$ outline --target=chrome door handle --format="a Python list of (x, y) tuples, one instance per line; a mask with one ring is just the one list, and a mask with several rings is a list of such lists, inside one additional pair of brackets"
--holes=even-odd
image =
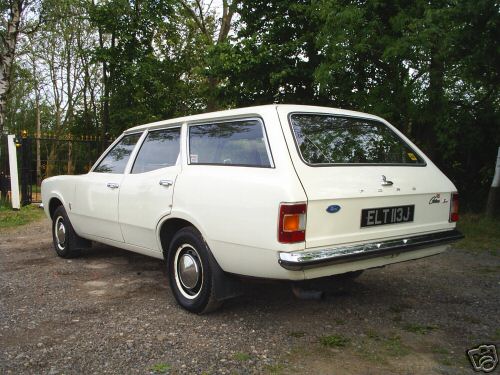
[(168, 187), (173, 185), (173, 181), (171, 180), (160, 180), (159, 183), (162, 186)]
[(115, 189), (119, 187), (119, 184), (115, 183), (107, 183), (107, 187), (113, 189)]

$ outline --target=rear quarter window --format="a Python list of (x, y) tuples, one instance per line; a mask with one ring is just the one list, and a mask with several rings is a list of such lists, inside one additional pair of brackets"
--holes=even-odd
[(211, 123), (200, 125), (191, 125), (189, 128), (189, 164), (220, 165), (224, 165), (258, 167), (272, 167), (268, 145), (263, 123), (258, 119), (248, 119), (223, 122)]
[(346, 164), (353, 165), (378, 165), (382, 164), (391, 165), (425, 165), (424, 160), (402, 139), (390, 128), (385, 124), (379, 121), (368, 119), (325, 114), (308, 114), (290, 114), (290, 122), (297, 147), (302, 158), (307, 164), (314, 165)]

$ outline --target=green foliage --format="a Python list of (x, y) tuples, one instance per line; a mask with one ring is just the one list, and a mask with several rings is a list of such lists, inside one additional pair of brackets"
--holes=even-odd
[[(35, 96), (39, 95), (42, 130), (79, 135), (102, 135), (108, 131), (113, 137), (130, 126), (219, 108), (272, 103), (317, 104), (364, 111), (382, 116), (411, 137), (453, 181), (461, 194), (463, 208), (481, 209), (493, 174), (495, 157), (500, 141), (500, 55), (499, 47), (500, 13), (495, 0), (408, 1), (350, 0), (259, 0), (230, 2), (237, 14), (228, 38), (216, 38), (221, 21), (214, 12), (205, 12), (201, 27), (195, 1), (186, 1), (187, 6), (176, 0), (120, 0), (98, 1), (68, 0), (42, 0), (40, 9), (44, 22), (36, 32), (21, 38), (15, 79), (7, 105), (6, 126), (12, 131), (35, 130)], [(0, 13), (5, 15), (6, 4), (1, 4)]]
[(107, 2), (100, 2), (90, 7), (89, 11), (93, 25), (99, 29), (101, 34), (109, 39), (95, 51), (95, 57), (98, 61), (106, 63), (109, 71), (108, 83), (110, 114), (110, 129), (112, 134), (118, 134), (128, 127), (157, 120), (179, 116), (199, 109), (198, 101), (204, 101), (196, 93), (201, 90), (195, 70), (200, 62), (199, 54), (204, 55), (199, 36), (194, 33), (193, 26), (186, 24), (186, 20), (180, 16), (180, 6), (178, 2), (165, 0), (155, 1), (138, 1), (115, 0)]
[(319, 341), (321, 345), (331, 348), (338, 347), (346, 347), (350, 340), (347, 338), (341, 335), (327, 335), (329, 336), (324, 336), (320, 337)]
[(40, 219), (44, 216), (43, 210), (39, 208), (35, 205), (30, 205), (23, 207), (19, 210), (12, 210), (7, 202), (0, 202), (0, 228), (4, 228), (13, 227), (24, 225)]
[(481, 215), (469, 214), (467, 215), (462, 215), (458, 223), (458, 229), (464, 234), (465, 238), (456, 245), (457, 248), (465, 249), (471, 251), (488, 251), (495, 255), (500, 255), (500, 219), (490, 218)]
[(171, 368), (171, 365), (170, 365), (166, 363), (158, 363), (151, 366), (150, 371), (151, 371), (155, 374), (163, 374), (167, 373)]
[(244, 362), (250, 360), (251, 358), (251, 356), (249, 354), (241, 352), (238, 352), (234, 354), (233, 357), (236, 361)]

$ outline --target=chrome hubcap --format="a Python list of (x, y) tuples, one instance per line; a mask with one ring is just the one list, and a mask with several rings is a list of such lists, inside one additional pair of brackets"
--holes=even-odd
[(174, 273), (177, 286), (183, 296), (189, 299), (195, 299), (201, 292), (203, 285), (203, 267), (197, 250), (189, 244), (184, 244), (176, 250), (174, 262), (175, 266)]
[(196, 261), (191, 254), (185, 254), (181, 255), (179, 262), (179, 276), (180, 280), (184, 287), (189, 289), (193, 289), (197, 284), (199, 280), (199, 269)]
[(59, 248), (63, 249), (65, 244), (66, 237), (65, 228), (64, 222), (62, 217), (58, 217), (56, 221), (55, 228), (55, 236), (57, 240)]

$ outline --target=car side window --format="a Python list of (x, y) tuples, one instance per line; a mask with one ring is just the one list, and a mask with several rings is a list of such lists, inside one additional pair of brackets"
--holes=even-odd
[(124, 136), (108, 153), (101, 161), (97, 167), (92, 171), (100, 173), (109, 173), (120, 174), (124, 173), (125, 168), (131, 154), (141, 135), (141, 133), (137, 133)]
[(180, 146), (180, 127), (166, 129), (153, 131), (149, 132), (140, 149), (131, 172), (135, 174), (147, 172), (175, 165), (179, 154)]
[(189, 145), (190, 153), (189, 160), (191, 164), (226, 165), (241, 166), (264, 167), (271, 167), (264, 126), (260, 120), (256, 119), (250, 119), (246, 120), (237, 120), (225, 122), (189, 126)]

